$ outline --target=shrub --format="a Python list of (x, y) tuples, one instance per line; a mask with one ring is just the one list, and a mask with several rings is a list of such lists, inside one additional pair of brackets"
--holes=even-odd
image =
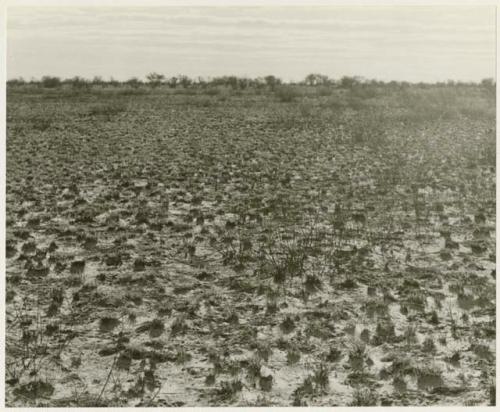
[(481, 86), (485, 88), (495, 88), (496, 85), (494, 79), (492, 78), (486, 78), (481, 80)]
[(312, 74), (307, 75), (305, 79), (304, 78), (304, 83), (311, 86), (326, 85), (330, 84), (331, 82), (327, 75), (325, 75), (314, 73), (310, 73)]
[(135, 89), (139, 87), (142, 83), (137, 77), (133, 77), (129, 79), (124, 83), (130, 86)]
[(7, 83), (8, 86), (18, 86), (25, 85), (26, 83), (26, 81), (21, 77), (17, 78), (16, 78), (8, 80)]
[(360, 84), (360, 79), (356, 77), (347, 76), (343, 76), (340, 81), (340, 85), (341, 87), (346, 89), (350, 89)]
[(47, 88), (55, 88), (60, 87), (61, 83), (60, 77), (43, 76), (41, 80), (41, 83), (42, 87)]
[(146, 77), (151, 87), (155, 88), (162, 84), (164, 82), (165, 78), (165, 76), (164, 75), (153, 72), (149, 74)]
[(319, 96), (331, 96), (333, 93), (334, 92), (334, 88), (330, 86), (326, 85), (328, 86), (321, 86), (316, 88), (316, 94)]
[(70, 79), (66, 79), (64, 82), (70, 85), (73, 89), (77, 89), (79, 90), (88, 88), (90, 86), (90, 82), (83, 78), (78, 76), (76, 76)]
[(31, 127), (35, 130), (42, 131), (42, 132), (50, 128), (54, 121), (54, 120), (53, 116), (47, 115), (39, 115), (33, 117), (29, 120)]
[(265, 77), (264, 80), (266, 84), (271, 90), (275, 90), (276, 87), (282, 84), (282, 80), (272, 75), (269, 75)]
[(365, 114), (362, 118), (358, 118), (357, 121), (350, 125), (350, 131), (353, 144), (364, 144), (372, 146), (380, 146), (386, 144), (386, 120), (379, 114), (373, 111)]
[(209, 95), (209, 96), (213, 96), (221, 94), (221, 89), (217, 87), (212, 87), (207, 89), (202, 93)]
[(300, 94), (297, 89), (291, 86), (283, 86), (279, 87), (275, 87), (275, 94), (279, 101), (282, 102), (288, 103), (293, 101), (300, 96)]
[(372, 390), (368, 389), (356, 389), (353, 395), (353, 399), (349, 406), (377, 406), (377, 396)]
[(91, 116), (101, 116), (106, 118), (109, 120), (111, 117), (123, 112), (126, 110), (126, 105), (120, 102), (110, 102), (106, 103), (100, 103), (92, 105), (87, 112)]

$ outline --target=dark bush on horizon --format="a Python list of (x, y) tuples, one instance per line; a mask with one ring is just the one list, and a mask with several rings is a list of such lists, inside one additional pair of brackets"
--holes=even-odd
[(91, 83), (87, 80), (79, 76), (74, 76), (73, 78), (67, 79), (65, 79), (62, 83), (70, 85), (73, 89), (77, 89), (80, 90), (89, 88)]
[(43, 88), (56, 88), (60, 86), (61, 86), (61, 80), (59, 77), (43, 76), (40, 82)]

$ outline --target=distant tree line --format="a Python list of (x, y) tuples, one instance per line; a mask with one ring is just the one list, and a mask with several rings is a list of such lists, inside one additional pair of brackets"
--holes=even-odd
[[(208, 78), (199, 77), (191, 78), (185, 75), (173, 76), (169, 78), (160, 73), (152, 72), (147, 75), (144, 80), (134, 77), (124, 81), (119, 81), (112, 78), (105, 80), (99, 76), (89, 79), (78, 76), (65, 79), (53, 76), (44, 76), (40, 79), (32, 79), (28, 81), (21, 78), (11, 79), (7, 81), (8, 86), (35, 85), (45, 88), (54, 89), (67, 85), (75, 89), (84, 89), (97, 86), (128, 86), (134, 88), (145, 86), (153, 88), (163, 87), (176, 88), (184, 88), (199, 87), (203, 88), (223, 86), (235, 90), (242, 90), (252, 88), (268, 88), (272, 90), (279, 86), (287, 84), (311, 86), (325, 86), (349, 89), (366, 85), (375, 86), (408, 87), (412, 85), (423, 86), (433, 85), (438, 86), (469, 86), (478, 85), (478, 83), (448, 80), (447, 82), (427, 83), (411, 83), (404, 81), (392, 81), (386, 82), (379, 80), (370, 80), (356, 76), (344, 76), (339, 79), (334, 79), (322, 74), (316, 73), (308, 74), (302, 81), (285, 83), (278, 77), (271, 75), (256, 78), (240, 77), (231, 75)], [(486, 88), (495, 88), (496, 84), (495, 79), (487, 78), (482, 80), (479, 84)]]

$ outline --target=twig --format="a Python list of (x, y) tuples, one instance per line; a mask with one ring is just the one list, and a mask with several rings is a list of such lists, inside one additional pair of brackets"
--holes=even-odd
[(114, 358), (114, 359), (107, 377), (105, 382), (99, 395), (97, 399), (96, 398), (96, 402), (97, 404), (100, 400), (108, 383), (113, 370), (116, 362), (117, 356), (116, 354)]

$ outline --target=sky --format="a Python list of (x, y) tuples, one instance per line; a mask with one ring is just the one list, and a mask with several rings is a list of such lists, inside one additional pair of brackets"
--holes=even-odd
[(334, 78), (357, 75), (370, 79), (435, 82), (449, 80), (477, 81), (487, 77), (495, 77), (496, 67), (496, 9), (491, 6), (342, 6), (186, 7), (9, 7), (7, 19), (7, 78), (39, 78), (45, 74), (66, 78), (78, 75), (88, 78), (95, 76), (125, 80), (134, 76), (142, 78), (152, 71), (171, 76), (183, 74), (191, 77), (229, 75), (256, 77), (272, 74), (286, 80), (300, 80), (310, 73), (322, 73)]

